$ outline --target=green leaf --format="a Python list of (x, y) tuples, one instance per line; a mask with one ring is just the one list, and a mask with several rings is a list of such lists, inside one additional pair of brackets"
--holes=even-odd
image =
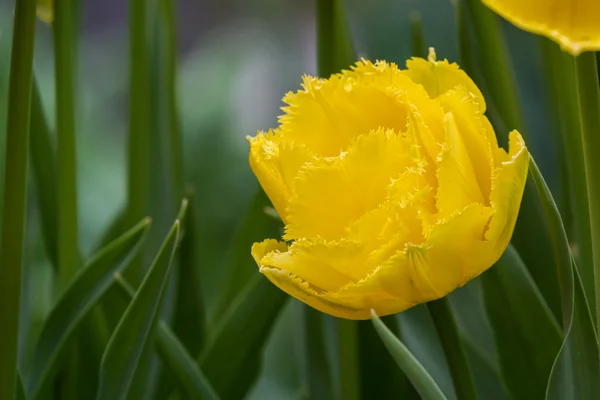
[(27, 193), (27, 179), (32, 73), (36, 19), (36, 0), (22, 0), (14, 4), (14, 17), (13, 38), (9, 84), (5, 156), (0, 162), (4, 163), (4, 183), (2, 207), (0, 211), (0, 302), (0, 394), (0, 399), (12, 399), (16, 391), (16, 378), (19, 324), (24, 246)]
[(556, 271), (560, 281), (563, 319), (564, 340), (551, 372), (550, 380), (547, 387), (546, 398), (560, 400), (571, 399), (578, 400), (595, 399), (600, 391), (600, 359), (598, 343), (591, 315), (578, 271), (570, 251), (565, 229), (552, 196), (534, 160), (530, 158), (530, 173), (536, 185), (550, 229), (552, 240), (552, 252), (554, 256)]
[(140, 361), (149, 350), (150, 342), (149, 338), (153, 332), (176, 250), (179, 240), (180, 223), (177, 219), (167, 236), (146, 276), (115, 330), (108, 344), (100, 366), (100, 375), (97, 399), (102, 400), (126, 399), (131, 389), (132, 383)]
[(41, 219), (42, 237), (44, 241), (46, 251), (53, 267), (58, 268), (58, 249), (57, 234), (58, 230), (57, 215), (58, 206), (57, 201), (57, 189), (56, 176), (57, 172), (55, 151), (50, 137), (50, 133), (40, 96), (37, 80), (33, 79), (30, 136), (31, 164), (33, 168), (37, 188), (36, 195)]
[(257, 272), (244, 289), (236, 298), (209, 337), (205, 349), (200, 355), (199, 360), (200, 367), (219, 395), (224, 399), (238, 399), (243, 397), (256, 378), (260, 369), (262, 350), (278, 315), (287, 297), (285, 293), (276, 287), (263, 276)]
[(113, 282), (113, 274), (123, 270), (139, 251), (146, 237), (149, 226), (149, 220), (144, 220), (98, 253), (77, 273), (72, 282), (66, 289), (47, 319), (38, 342), (30, 373), (27, 380), (27, 391), (32, 399), (37, 399), (43, 397), (50, 384), (53, 377), (60, 365), (60, 360), (66, 345), (72, 337), (76, 329), (111, 286)]
[(187, 350), (192, 354), (199, 354), (205, 335), (205, 314), (201, 284), (199, 261), (197, 251), (196, 201), (194, 192), (189, 188), (186, 193), (189, 204), (187, 216), (183, 221), (183, 229), (181, 247), (179, 255), (179, 270), (173, 322), (173, 329)]
[[(157, 345), (158, 353), (170, 374), (175, 376), (180, 388), (190, 399), (209, 400), (217, 400), (218, 397), (193, 358), (189, 354), (180, 340), (164, 321), (159, 321), (157, 328)], [(115, 279), (126, 302), (130, 302), (135, 295), (135, 292), (122, 276), (115, 274)]]
[(219, 301), (218, 310), (223, 313), (240, 292), (257, 273), (257, 266), (255, 261), (250, 254), (250, 250), (253, 243), (261, 241), (267, 238), (280, 237), (282, 234), (282, 225), (280, 220), (277, 220), (265, 214), (265, 208), (269, 206), (270, 202), (263, 190), (259, 188), (248, 208), (244, 220), (237, 231), (230, 250), (231, 256), (227, 271), (227, 280), (222, 291), (222, 296)]
[(482, 276), (485, 304), (488, 316), (493, 328), (497, 350), (500, 360), (500, 365), (505, 384), (514, 399), (531, 399), (543, 397), (554, 360), (562, 343), (563, 335), (557, 322), (515, 249), (510, 245), (499, 261)]
[[(379, 337), (375, 328), (370, 321), (358, 321), (359, 331), (360, 360), (361, 398), (365, 399), (369, 398), (378, 399), (396, 399), (415, 400), (419, 399), (418, 393), (414, 389), (401, 369), (398, 368), (394, 360)], [(380, 319), (387, 325), (391, 332), (396, 336), (400, 337), (397, 319), (395, 316), (387, 316)]]
[(20, 371), (17, 370), (17, 387), (16, 400), (27, 400), (27, 396), (26, 396), (21, 376)]
[(423, 37), (423, 29), (421, 17), (420, 13), (418, 11), (414, 11), (410, 16), (411, 38), (411, 53), (412, 57), (426, 58), (427, 53)]
[(493, 363), (486, 355), (486, 354), (467, 338), (463, 337), (466, 352), (473, 370), (473, 374), (479, 398), (487, 400), (509, 400), (508, 391), (499, 372)]
[(430, 312), (445, 353), (449, 368), (453, 381), (457, 397), (462, 400), (477, 399), (477, 394), (471, 371), (455, 319), (447, 298), (443, 298), (426, 303)]
[(189, 354), (182, 343), (164, 321), (160, 321), (159, 325), (157, 341), (158, 347), (158, 352), (163, 362), (167, 367), (167, 371), (175, 376), (182, 392), (186, 394), (187, 398), (202, 400), (218, 400), (218, 396), (198, 366), (196, 362)]
[[(585, 52), (575, 58), (575, 66), (577, 82), (577, 90), (581, 131), (589, 205), (589, 224), (590, 222), (592, 257), (594, 274), (590, 274), (587, 266), (583, 269), (585, 278), (589, 279), (590, 275), (595, 277), (594, 283), (596, 292), (600, 292), (600, 159), (598, 155), (600, 148), (600, 86), (597, 61), (595, 52)], [(596, 312), (595, 319), (600, 330), (600, 293), (599, 293), (595, 303), (592, 307)], [(575, 99), (569, 98), (569, 103)], [(573, 135), (577, 133), (569, 132)]]
[(389, 329), (372, 310), (372, 315), (371, 320), (381, 339), (398, 365), (404, 372), (420, 395), (425, 400), (446, 400), (445, 396), (437, 384), (430, 375), (406, 347), (399, 339), (395, 337)]
[(317, 0), (316, 4), (317, 42), (317, 70), (320, 77), (327, 78), (332, 74), (348, 68), (355, 60), (355, 53), (350, 31), (345, 15), (343, 4), (342, 0)]
[(333, 398), (333, 383), (330, 360), (328, 357), (327, 346), (325, 340), (325, 328), (324, 324), (326, 315), (305, 304), (302, 304), (302, 324), (304, 336), (304, 352), (306, 356), (306, 361), (305, 361), (308, 396), (310, 399), (325, 400)]
[(567, 183), (563, 189), (563, 196), (571, 206), (567, 215), (563, 215), (563, 219), (568, 216), (572, 217), (571, 225), (565, 220), (566, 229), (570, 239), (576, 245), (577, 251), (573, 253), (579, 266), (587, 298), (593, 311), (596, 308), (590, 218), (582, 137), (578, 102), (570, 100), (577, 98), (577, 82), (574, 62), (572, 57), (560, 49), (559, 45), (546, 38), (539, 37), (539, 41), (544, 69), (547, 75), (546, 86), (551, 106), (550, 110), (555, 117), (557, 127), (561, 134), (562, 158), (565, 165)]

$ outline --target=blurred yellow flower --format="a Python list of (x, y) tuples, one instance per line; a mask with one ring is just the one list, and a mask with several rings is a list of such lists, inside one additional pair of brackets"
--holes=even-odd
[(406, 70), (401, 70), (394, 64), (362, 60), (353, 67), (326, 80), (304, 76), (302, 90), (286, 94), (279, 128), (250, 138), (250, 165), (285, 225), (284, 241), (269, 239), (253, 245), (252, 254), (263, 274), (284, 291), (313, 307), (328, 314), (349, 319), (367, 319), (372, 308), (380, 315), (397, 313), (417, 304), (442, 297), (488, 269), (505, 250), (511, 237), (520, 205), (528, 167), (528, 153), (520, 133), (512, 131), (508, 153), (498, 146), (492, 126), (484, 115), (486, 104), (478, 88), (456, 64), (436, 60), (432, 50), (428, 60), (414, 58), (408, 61)]
[(48, 24), (52, 24), (54, 20), (54, 0), (37, 0), (37, 17), (42, 21)]
[(491, 9), (517, 26), (527, 31), (546, 36), (559, 43), (561, 47), (573, 55), (577, 55), (584, 51), (595, 51), (600, 50), (600, 0), (563, 0), (559, 1), (539, 0), (481, 0)]

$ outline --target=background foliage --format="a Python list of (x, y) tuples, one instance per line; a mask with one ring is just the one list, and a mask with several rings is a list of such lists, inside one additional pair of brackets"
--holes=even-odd
[[(37, 22), (25, 252), (20, 317), (18, 363), (27, 398), (90, 398), (109, 381), (112, 392), (100, 390), (98, 398), (174, 398), (174, 390), (189, 398), (260, 399), (330, 398), (418, 398), (419, 387), (397, 367), (370, 322), (348, 323), (313, 313), (260, 277), (249, 252), (251, 242), (280, 234), (281, 224), (263, 211), (268, 204), (248, 166), (245, 136), (275, 125), (283, 93), (298, 88), (302, 73), (317, 74), (317, 32), (315, 2), (251, 0), (130, 1), (73, 1), (73, 14), (60, 17), (74, 21), (61, 48), (70, 50), (74, 101), (58, 96), (55, 44), (60, 35), (41, 22)], [(513, 244), (495, 268), (449, 296), (449, 313), (453, 313), (477, 394), (461, 387), (455, 372), (460, 359), (448, 353), (443, 332), (434, 323), (435, 308), (421, 305), (383, 321), (429, 373), (446, 398), (531, 399), (544, 397), (551, 367), (564, 337), (560, 294), (551, 249), (563, 244), (544, 215), (542, 204), (531, 181)], [(564, 137), (547, 66), (548, 54), (559, 54), (556, 45), (521, 31), (480, 10), (472, 0), (452, 4), (449, 0), (379, 0), (375, 2), (344, 1), (357, 56), (403, 63), (409, 56), (425, 54), (425, 46), (435, 46), (438, 57), (460, 62), (483, 89), (500, 142), (505, 144), (509, 129), (520, 128), (551, 190), (570, 238), (575, 236), (572, 190), (562, 152)], [(0, 2), (0, 161), (4, 159), (13, 14), (13, 2)], [(61, 273), (61, 240), (56, 233), (64, 220), (65, 196), (76, 202), (74, 255), (79, 275)], [(65, 130), (57, 118), (62, 102), (72, 105), (77, 164), (69, 165), (57, 145)], [(76, 173), (76, 197), (64, 193), (64, 174)], [(490, 18), (500, 29), (495, 32), (481, 32), (481, 19)], [(505, 73), (514, 93), (506, 93), (494, 79)], [(134, 181), (127, 179), (137, 173), (127, 163), (134, 158), (144, 165)], [(128, 44), (135, 35), (146, 45), (139, 48)], [(148, 133), (131, 142), (133, 131)], [(183, 194), (190, 202), (179, 209)], [(589, 280), (581, 271), (586, 291)], [(136, 204), (127, 193), (137, 193)]]

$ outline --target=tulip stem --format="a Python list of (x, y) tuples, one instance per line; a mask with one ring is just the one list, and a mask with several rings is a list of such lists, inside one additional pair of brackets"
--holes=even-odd
[(65, 288), (76, 271), (78, 266), (78, 224), (76, 178), (76, 153), (74, 101), (74, 69), (73, 54), (75, 49), (73, 29), (75, 25), (73, 14), (74, 3), (68, 0), (57, 0), (55, 6), (55, 21), (53, 26), (54, 40), (56, 92), (56, 123), (58, 143), (57, 159), (58, 165), (58, 214), (58, 263), (61, 289)]
[(5, 176), (11, 179), (5, 179), (5, 189), (3, 193), (3, 209), (0, 209), (0, 381), (0, 399), (11, 399), (15, 397), (17, 382), (17, 358), (23, 253), (27, 191), (27, 178), (32, 72), (35, 32), (36, 0), (20, 0), (15, 3), (13, 40), (10, 73), (8, 100), (6, 156), (5, 157)]
[(466, 355), (454, 316), (447, 298), (443, 298), (428, 302), (427, 306), (433, 320), (436, 330), (441, 341), (453, 381), (457, 396), (460, 400), (473, 400), (477, 399), (477, 394), (472, 374)]
[[(592, 52), (586, 52), (575, 58), (579, 106), (585, 165), (588, 192), (593, 258), (595, 291), (600, 294), (600, 156), (600, 94), (596, 55)], [(596, 321), (600, 323), (600, 296), (596, 296)]]
[[(130, 62), (129, 134), (128, 141), (128, 186), (127, 223), (132, 224), (144, 217), (147, 213), (150, 179), (150, 130), (149, 121), (150, 117), (149, 60), (147, 40), (147, 5), (146, 0), (129, 0)], [(143, 275), (143, 257), (138, 255), (125, 275), (133, 285), (137, 286), (141, 282)]]

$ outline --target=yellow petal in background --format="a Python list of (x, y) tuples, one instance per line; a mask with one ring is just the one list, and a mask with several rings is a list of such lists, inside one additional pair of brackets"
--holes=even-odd
[(595, 0), (481, 0), (491, 9), (517, 26), (527, 31), (548, 37), (557, 42), (566, 50), (573, 55), (577, 55), (584, 51), (595, 51), (600, 50), (600, 25), (597, 20), (600, 15), (600, 1)]
[(52, 24), (54, 20), (54, 0), (37, 0), (37, 17), (42, 21), (48, 24)]

